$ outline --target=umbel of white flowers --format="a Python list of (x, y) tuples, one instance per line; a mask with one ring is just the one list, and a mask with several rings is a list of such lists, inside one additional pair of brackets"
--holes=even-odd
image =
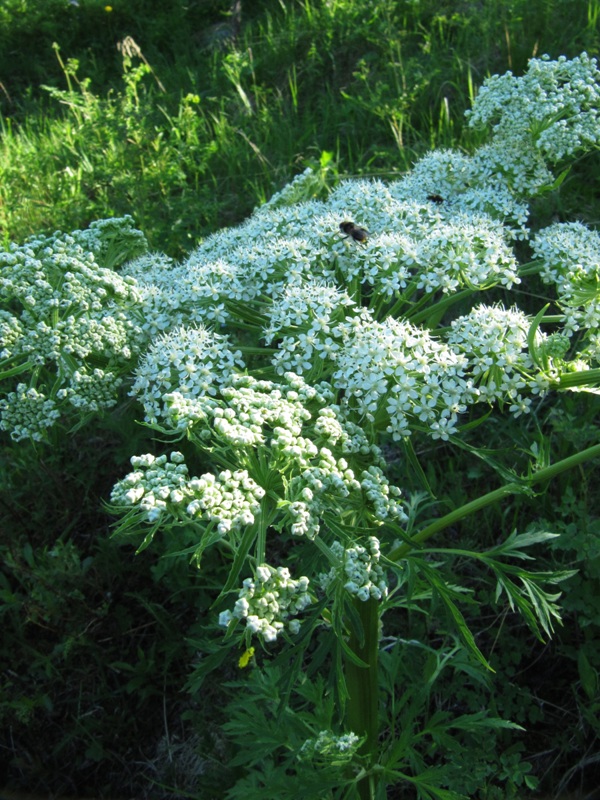
[[(536, 264), (565, 316), (564, 328), (550, 340), (538, 332), (535, 345), (547, 353), (543, 374), (531, 361), (525, 333), (532, 322), (517, 309), (505, 309), (483, 297), (497, 286), (509, 290), (521, 281), (512, 242), (529, 238), (527, 202), (553, 183), (553, 164), (598, 145), (600, 84), (596, 62), (584, 53), (576, 59), (533, 59), (524, 77), (494, 76), (485, 82), (469, 115), (469, 125), (488, 127), (490, 140), (472, 155), (438, 150), (424, 157), (407, 176), (389, 183), (357, 180), (342, 182), (323, 203), (310, 199), (315, 176), (307, 170), (240, 226), (215, 233), (180, 265), (157, 253), (132, 257), (146, 250), (146, 242), (128, 218), (100, 221), (86, 231), (35, 238), (0, 254), (0, 352), (5, 376), (0, 385), (0, 428), (16, 439), (44, 440), (50, 427), (106, 410), (119, 400), (124, 382), (135, 368), (134, 394), (143, 401), (148, 421), (164, 423), (174, 402), (182, 424), (184, 407), (194, 417), (193, 400), (245, 368), (238, 345), (263, 347), (264, 357), (254, 356), (252, 365), (328, 379), (336, 390), (344, 390), (347, 407), (367, 417), (386, 407), (386, 426), (395, 438), (407, 437), (416, 426), (443, 440), (455, 433), (462, 413), (473, 403), (504, 401), (515, 415), (527, 411), (532, 394), (543, 392), (562, 367), (567, 346), (556, 337), (579, 338), (571, 361), (579, 370), (598, 360), (598, 234), (577, 223), (560, 223), (537, 233), (531, 242)], [(428, 329), (427, 308), (463, 290), (478, 291), (483, 301), (447, 332)], [(339, 223), (354, 218), (371, 233), (361, 245), (340, 237)]]

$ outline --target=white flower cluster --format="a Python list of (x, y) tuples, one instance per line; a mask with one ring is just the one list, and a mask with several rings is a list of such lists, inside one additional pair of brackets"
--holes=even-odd
[[(532, 321), (522, 312), (515, 308), (508, 310), (500, 306), (479, 305), (468, 314), (453, 321), (447, 342), (462, 358), (467, 357), (469, 364), (469, 372), (478, 388), (480, 402), (506, 401), (511, 403), (510, 410), (516, 417), (530, 410), (531, 398), (522, 396), (522, 390), (537, 394), (546, 390), (550, 383), (535, 368), (528, 350), (528, 336)], [(537, 346), (543, 346), (543, 335), (537, 330), (536, 335)]]
[[(341, 276), (346, 285), (354, 281), (372, 287), (387, 298), (401, 296), (413, 284), (420, 292), (448, 291), (469, 286), (484, 288), (499, 283), (509, 287), (517, 281), (515, 262), (506, 245), (507, 232), (484, 211), (496, 209), (493, 203), (437, 206), (419, 191), (415, 202), (412, 182), (403, 179), (387, 186), (378, 181), (345, 181), (323, 202), (311, 201), (277, 207), (266, 204), (241, 226), (221, 231), (208, 238), (184, 263), (177, 265), (155, 253), (126, 264), (122, 273), (138, 280), (142, 297), (140, 312), (141, 324), (149, 336), (179, 326), (206, 323), (214, 326), (240, 322), (262, 328), (267, 344), (279, 336), (281, 352), (275, 360), (278, 371), (308, 371), (308, 362), (336, 347), (326, 331), (356, 299), (332, 283)], [(356, 218), (358, 207), (361, 221), (372, 233), (365, 248), (343, 238), (338, 227), (342, 220)], [(460, 191), (464, 193), (473, 182), (472, 175), (461, 178)], [(501, 196), (494, 190), (490, 198)], [(505, 207), (501, 216), (510, 213)]]
[(125, 265), (122, 274), (135, 278), (138, 283), (141, 296), (140, 314), (142, 327), (149, 337), (178, 326), (205, 323), (218, 326), (240, 319), (257, 327), (261, 313), (257, 308), (245, 319), (248, 304), (254, 302), (259, 305), (268, 297), (278, 294), (282, 286), (303, 280), (310, 274), (325, 274), (322, 263), (327, 253), (312, 238), (300, 237), (294, 219), (312, 211), (312, 204), (308, 207), (293, 207), (283, 212), (263, 208), (241, 227), (226, 230), (212, 236), (183, 263), (175, 264), (166, 256), (156, 253), (140, 257)]
[(144, 521), (154, 523), (160, 518), (204, 520), (214, 524), (219, 534), (223, 536), (229, 532), (254, 523), (264, 491), (244, 470), (223, 470), (217, 475), (207, 473), (198, 478), (189, 476), (184, 457), (180, 452), (172, 452), (169, 457), (163, 455), (158, 457), (148, 454), (131, 457), (131, 464), (135, 469), (113, 487), (110, 501), (117, 507), (128, 510), (134, 508), (140, 511)]
[(327, 573), (320, 576), (321, 587), (326, 591), (329, 586), (338, 580), (340, 573), (343, 574), (344, 587), (347, 592), (362, 601), (366, 601), (371, 598), (378, 600), (387, 597), (388, 587), (384, 571), (379, 563), (380, 559), (380, 543), (376, 537), (370, 536), (366, 547), (359, 545), (347, 548), (336, 540), (331, 546), (331, 554), (338, 563)]
[(309, 590), (309, 579), (303, 576), (296, 580), (291, 578), (289, 570), (283, 567), (274, 568), (266, 563), (257, 567), (254, 578), (245, 578), (233, 611), (227, 610), (219, 615), (219, 624), (226, 628), (235, 620), (243, 620), (247, 631), (258, 636), (265, 642), (274, 642), (286, 627), (291, 634), (297, 634), (300, 628), (300, 621), (289, 617), (295, 617), (313, 602)]
[[(542, 265), (540, 275), (544, 282), (555, 286), (557, 294), (557, 302), (566, 315), (562, 331), (568, 336), (581, 329), (590, 331), (590, 340), (597, 342), (600, 325), (600, 236), (597, 231), (590, 230), (577, 221), (571, 223), (556, 223), (538, 232), (532, 240), (531, 244), (535, 257)], [(597, 359), (600, 353), (596, 343), (593, 347), (593, 356)]]
[(183, 264), (176, 264), (168, 257), (160, 253), (147, 254), (127, 263), (122, 270), (123, 274), (136, 279), (140, 294), (140, 324), (149, 339), (157, 335), (182, 326), (188, 327), (208, 323), (219, 326), (226, 323), (230, 315), (225, 306), (225, 300), (249, 294), (243, 290), (244, 282), (238, 275), (240, 269), (235, 263), (222, 260), (202, 263), (197, 263), (191, 258)]
[[(33, 241), (0, 256), (0, 290), (8, 299), (0, 310), (0, 352), (10, 370), (24, 368), (17, 380), (58, 405), (94, 412), (112, 402), (125, 369), (143, 341), (154, 340), (135, 372), (134, 392), (143, 403), (148, 421), (183, 428), (215, 417), (210, 400), (244, 364), (235, 342), (248, 346), (248, 367), (307, 375), (311, 381), (329, 381), (333, 391), (344, 392), (343, 413), (402, 439), (416, 427), (445, 440), (456, 431), (459, 416), (479, 395), (461, 348), (406, 321), (424, 322), (431, 306), (439, 310), (436, 323), (459, 290), (510, 289), (520, 281), (510, 240), (526, 235), (524, 197), (553, 181), (544, 162), (595, 142), (599, 89), (595, 62), (584, 54), (579, 59), (535, 60), (522, 80), (510, 75), (490, 80), (482, 90), (472, 113), (471, 124), (494, 124), (493, 140), (470, 157), (451, 151), (434, 152), (420, 161), (411, 174), (393, 182), (358, 180), (341, 182), (325, 201), (303, 200), (323, 177), (307, 171), (281, 197), (257, 210), (245, 224), (212, 235), (180, 265), (157, 253), (135, 258), (124, 265), (121, 276), (100, 267), (84, 246), (111, 263), (120, 263), (126, 250), (137, 257), (145, 245), (127, 219), (99, 222), (87, 232)], [(585, 327), (597, 329), (599, 308), (593, 295), (595, 246), (591, 244), (582, 269), (571, 260), (554, 282), (567, 319), (566, 334)], [(221, 414), (218, 434), (232, 442), (261, 443), (261, 438), (232, 406)], [(546, 278), (554, 269), (550, 229), (534, 238), (536, 257), (547, 265)], [(370, 231), (364, 242), (343, 236), (339, 223), (350, 220)], [(497, 374), (492, 381), (477, 378), (490, 400), (502, 382)], [(292, 431), (289, 445), (278, 439), (288, 454), (304, 446)], [(591, 332), (587, 354), (599, 351)], [(226, 325), (232, 344), (216, 332)], [(17, 371), (4, 392), (15, 392)], [(570, 151), (563, 142), (565, 129), (571, 138)]]
[(310, 280), (301, 284), (293, 283), (286, 286), (280, 296), (276, 298), (270, 310), (268, 327), (264, 332), (265, 341), (269, 345), (277, 335), (281, 336), (278, 346), (278, 350), (271, 361), (278, 374), (293, 371), (299, 374), (310, 371), (320, 359), (331, 358), (339, 348), (339, 344), (332, 338), (335, 323), (344, 319), (346, 308), (353, 306), (354, 302), (346, 293), (333, 286), (317, 281)]
[[(328, 211), (325, 204), (317, 201), (309, 201), (282, 208), (271, 208), (268, 204), (260, 208), (245, 222), (234, 228), (223, 229), (208, 237), (191, 255), (189, 260), (191, 264), (199, 262), (203, 263), (223, 259), (234, 264), (240, 262), (244, 265), (244, 259), (239, 257), (240, 253), (257, 253), (256, 258), (251, 264), (251, 272), (259, 276), (272, 269), (278, 273), (278, 277), (285, 278), (285, 270), (281, 270), (282, 262), (286, 262), (286, 253), (298, 253), (306, 266), (317, 260), (317, 255), (311, 251), (310, 244), (318, 244), (318, 230), (315, 230), (315, 221)], [(295, 248), (300, 245), (300, 252)]]
[(552, 163), (583, 149), (595, 147), (600, 139), (600, 75), (594, 59), (583, 53), (570, 61), (564, 55), (553, 61), (547, 56), (529, 61), (527, 73), (519, 79), (509, 72), (502, 76), (493, 76), (487, 79), (478, 94), (472, 110), (467, 115), (472, 126), (491, 125), (496, 138), (504, 143), (512, 139), (527, 150), (534, 146)]
[[(76, 241), (77, 236), (56, 236), (33, 238), (22, 246), (11, 245), (8, 250), (0, 253), (0, 303), (5, 306), (0, 312), (0, 353), (7, 376), (18, 374), (20, 379), (18, 388), (10, 379), (5, 380), (1, 427), (17, 440), (29, 437), (40, 440), (46, 430), (64, 414), (68, 416), (75, 409), (85, 413), (115, 405), (122, 375), (128, 370), (141, 342), (141, 333), (131, 317), (138, 298), (133, 282), (98, 264), (93, 253), (85, 251)], [(28, 411), (14, 409), (15, 404), (21, 402), (25, 396)], [(21, 419), (18, 429), (12, 427), (12, 420)], [(97, 244), (101, 248), (102, 238), (96, 230)], [(29, 386), (23, 388), (25, 375)]]
[(307, 468), (319, 453), (318, 445), (323, 444), (344, 454), (360, 454), (376, 461), (381, 460), (379, 449), (370, 443), (363, 430), (357, 425), (346, 419), (340, 408), (331, 404), (333, 393), (330, 386), (324, 382), (312, 387), (294, 373), (286, 373), (280, 382), (262, 381), (247, 375), (232, 374), (227, 382), (220, 386), (214, 396), (184, 397), (179, 391), (163, 396), (168, 409), (168, 419), (175, 428), (195, 426), (194, 432), (207, 442), (240, 449), (245, 447), (253, 450), (258, 446), (269, 445), (271, 467), (292, 465), (295, 470)]
[(434, 438), (446, 439), (455, 432), (458, 416), (475, 397), (476, 393), (471, 381), (464, 377), (468, 364), (467, 359), (444, 343), (436, 340), (425, 330), (417, 328), (409, 323), (389, 318), (382, 322), (375, 321), (364, 311), (361, 316), (348, 325), (347, 342), (337, 355), (333, 379), (336, 386), (346, 391), (345, 403), (354, 407), (369, 420), (374, 421), (385, 409), (389, 417), (388, 430), (396, 441), (411, 434), (411, 425), (416, 423), (428, 428)]
[(178, 419), (178, 428), (188, 425), (187, 417), (181, 415), (181, 406), (173, 407), (174, 392), (187, 400), (216, 395), (220, 385), (228, 381), (236, 367), (243, 368), (243, 363), (240, 351), (231, 351), (226, 338), (203, 327), (189, 328), (182, 327), (156, 338), (141, 360), (135, 371), (135, 380), (130, 394), (137, 397), (144, 406), (145, 420), (153, 424), (166, 419), (171, 422)]
[[(516, 195), (507, 179), (503, 163), (491, 165), (483, 154), (485, 145), (470, 156), (454, 150), (437, 150), (423, 156), (408, 174), (389, 186), (390, 193), (397, 200), (407, 204), (416, 202), (428, 208), (431, 215), (436, 215), (441, 220), (451, 220), (457, 212), (471, 213), (476, 217), (487, 215), (515, 228), (505, 228), (505, 234), (524, 239), (527, 233), (526, 225), (529, 213), (528, 206)], [(549, 172), (544, 168), (544, 183)]]
[(303, 761), (325, 761), (337, 765), (348, 762), (352, 759), (362, 742), (361, 738), (353, 732), (337, 735), (328, 729), (319, 733), (317, 737), (306, 740), (298, 752), (298, 760)]
[[(494, 207), (499, 208), (499, 200), (502, 195), (505, 203), (508, 192), (517, 198), (529, 198), (536, 195), (543, 189), (552, 185), (554, 181), (554, 175), (548, 167), (540, 151), (533, 144), (528, 130), (520, 132), (512, 130), (505, 137), (497, 135), (492, 141), (480, 147), (473, 157), (473, 176), (479, 186), (485, 186), (486, 195), (499, 192)], [(511, 208), (510, 203), (507, 208), (513, 217), (516, 206)], [(526, 216), (519, 219), (524, 223)], [(522, 210), (527, 207), (521, 204)]]
[(600, 96), (599, 74), (595, 61), (584, 54), (570, 61), (563, 57), (551, 62), (547, 56), (530, 60), (527, 74), (518, 79), (510, 73), (488, 78), (479, 92), (472, 109), (466, 112), (471, 127), (492, 126), (492, 140), (483, 145), (471, 156), (451, 151), (436, 151), (425, 156), (398, 185), (393, 194), (402, 200), (417, 199), (422, 203), (429, 197), (443, 198), (438, 210), (483, 212), (516, 226), (513, 234), (520, 238), (525, 238), (528, 209), (523, 200), (554, 184), (554, 177), (546, 162), (553, 163), (583, 148), (593, 149), (599, 140)]
[(275, 298), (269, 312), (269, 328), (265, 330), (264, 337), (267, 344), (271, 343), (275, 336), (283, 330), (293, 328), (308, 327), (309, 331), (317, 334), (322, 331), (329, 331), (332, 324), (332, 316), (340, 312), (343, 320), (343, 308), (354, 305), (354, 301), (346, 293), (335, 286), (321, 281), (309, 280), (302, 283), (295, 283), (287, 284), (282, 290), (279, 296)]
[[(527, 217), (527, 211), (505, 192), (502, 202), (495, 195), (497, 180), (489, 189), (489, 198), (471, 193), (483, 180), (473, 159), (447, 151), (437, 151), (423, 158), (408, 176), (385, 185), (378, 181), (362, 181), (343, 182), (331, 195), (326, 207), (336, 211), (336, 218), (355, 218), (355, 208), (360, 208), (360, 221), (372, 234), (364, 245), (357, 248), (344, 239), (331, 246), (337, 257), (337, 267), (348, 281), (357, 276), (387, 295), (401, 294), (412, 279), (423, 281), (418, 287), (430, 286), (430, 292), (438, 289), (447, 291), (472, 286), (486, 288), (500, 283), (509, 287), (517, 282), (515, 258), (506, 245), (511, 232), (501, 224), (508, 216), (522, 225)], [(444, 278), (444, 257), (450, 274), (450, 284)], [(427, 185), (436, 187), (434, 195), (427, 195)], [(440, 202), (429, 201), (427, 196), (440, 198)]]
[(510, 289), (516, 283), (520, 283), (517, 273), (518, 266), (514, 255), (505, 242), (505, 231), (500, 223), (485, 216), (462, 213), (457, 213), (452, 219), (439, 224), (419, 247), (416, 265), (418, 272), (417, 288), (430, 293), (439, 290), (449, 293), (463, 287), (484, 289), (501, 284)]

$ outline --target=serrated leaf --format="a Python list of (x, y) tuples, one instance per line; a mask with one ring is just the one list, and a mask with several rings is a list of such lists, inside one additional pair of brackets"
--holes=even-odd
[(451, 615), (460, 637), (469, 650), (481, 664), (491, 671), (494, 671), (484, 656), (479, 649), (462, 613), (451, 597), (450, 592), (450, 587), (447, 586), (443, 578), (437, 572), (423, 562), (419, 562), (419, 570), (430, 584), (440, 598)]

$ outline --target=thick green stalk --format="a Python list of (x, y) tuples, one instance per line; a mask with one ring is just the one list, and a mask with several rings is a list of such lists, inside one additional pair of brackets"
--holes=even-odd
[[(346, 728), (361, 736), (366, 735), (366, 740), (360, 752), (368, 757), (370, 764), (375, 762), (377, 753), (378, 733), (378, 662), (379, 618), (378, 601), (370, 597), (368, 601), (354, 600), (354, 608), (360, 619), (363, 631), (355, 631), (353, 626), (348, 644), (353, 653), (369, 666), (359, 666), (347, 657), (345, 661), (345, 676), (349, 696), (346, 709)], [(374, 793), (373, 779), (367, 776), (358, 783), (360, 800), (372, 800)]]
[(572, 373), (566, 373), (562, 374), (554, 385), (558, 388), (568, 388), (582, 386), (592, 386), (600, 382), (600, 369), (595, 369), (579, 371)]

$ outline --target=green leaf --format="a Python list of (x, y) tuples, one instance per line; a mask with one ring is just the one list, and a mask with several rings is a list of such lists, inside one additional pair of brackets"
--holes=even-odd
[(442, 601), (447, 609), (455, 625), (460, 637), (469, 650), (481, 664), (491, 671), (495, 672), (479, 649), (462, 613), (452, 598), (452, 592), (456, 593), (456, 587), (449, 587), (442, 576), (433, 568), (419, 559), (418, 568), (420, 572), (430, 585)]
[[(0, 372), (0, 381), (20, 374), (29, 370), (34, 366), (33, 362), (29, 361), (22, 364)], [(7, 363), (12, 359), (6, 359), (5, 361), (0, 363)]]
[(405, 438), (402, 443), (409, 463), (416, 474), (422, 486), (430, 497), (435, 498), (435, 495), (431, 487), (423, 469), (415, 452), (412, 442)]
[(250, 525), (246, 530), (239, 545), (231, 568), (226, 582), (218, 597), (213, 604), (213, 606), (217, 603), (229, 592), (233, 589), (238, 586), (240, 573), (247, 560), (250, 550), (258, 534), (258, 531), (255, 525)]
[(548, 366), (540, 356), (540, 352), (535, 343), (536, 335), (540, 324), (550, 304), (548, 303), (540, 310), (532, 322), (529, 329), (527, 338), (529, 353), (533, 361), (540, 369), (545, 370)]
[(450, 721), (447, 727), (461, 730), (474, 731), (484, 728), (495, 729), (503, 729), (526, 730), (516, 723), (496, 717), (489, 717), (487, 709), (472, 714), (464, 715)]
[(584, 650), (580, 650), (578, 654), (578, 670), (582, 688), (590, 700), (594, 700), (598, 694), (598, 673), (591, 665), (586, 655)]
[(485, 552), (484, 556), (494, 556), (501, 555), (516, 558), (533, 560), (533, 557), (520, 551), (525, 548), (541, 543), (551, 541), (561, 535), (545, 531), (532, 531), (518, 534), (516, 530), (513, 531), (506, 540), (490, 550)]

